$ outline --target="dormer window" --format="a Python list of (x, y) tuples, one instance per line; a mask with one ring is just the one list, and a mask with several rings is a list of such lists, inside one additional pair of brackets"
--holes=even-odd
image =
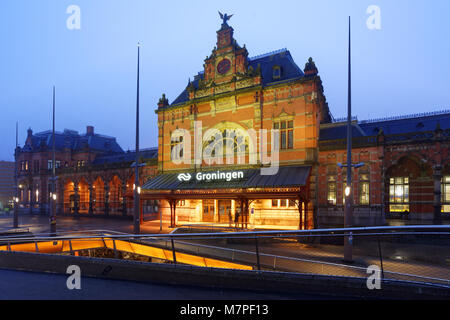
[(280, 79), (281, 77), (281, 67), (279, 66), (274, 66), (273, 69), (273, 77), (274, 81), (276, 79)]

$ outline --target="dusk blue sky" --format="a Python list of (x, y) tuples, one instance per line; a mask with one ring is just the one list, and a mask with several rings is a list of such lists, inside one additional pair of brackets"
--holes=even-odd
[[(234, 15), (229, 23), (235, 30), (235, 38), (241, 46), (245, 44), (251, 57), (283, 48), (288, 48), (299, 67), (303, 68), (308, 58), (313, 57), (319, 70), (331, 112), (335, 118), (346, 116), (347, 102), (347, 17), (352, 16), (353, 68), (353, 111), (359, 120), (450, 109), (450, 40), (450, 1), (388, 0), (245, 1), (241, 0), (216, 1), (86, 0), (1, 0), (0, 5), (0, 103), (2, 118), (0, 148), (0, 160), (12, 160), (15, 141), (15, 123), (19, 121), (19, 144), (23, 146), (29, 126), (36, 132), (51, 129), (52, 85), (57, 87), (57, 130), (72, 129), (84, 133), (87, 125), (93, 125), (97, 133), (114, 136), (125, 151), (134, 148), (137, 42), (142, 41), (141, 62), (141, 148), (157, 146), (157, 119), (154, 111), (158, 100), (164, 92), (171, 102), (179, 95), (193, 76), (203, 69), (204, 59), (210, 54), (216, 43), (216, 32), (222, 24), (217, 11)], [(65, 24), (70, 15), (65, 12), (69, 5), (78, 5), (81, 10), (81, 30), (69, 30)], [(370, 15), (365, 12), (371, 4), (381, 8), (381, 30), (369, 30), (365, 24)]]

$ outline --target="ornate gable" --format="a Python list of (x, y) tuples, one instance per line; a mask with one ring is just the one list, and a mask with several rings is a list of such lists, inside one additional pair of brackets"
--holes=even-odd
[(232, 16), (219, 13), (223, 21), (221, 29), (217, 31), (217, 42), (216, 46), (209, 57), (206, 58), (204, 66), (204, 81), (207, 87), (213, 83), (217, 85), (230, 82), (248, 76), (248, 52), (245, 46), (241, 48), (233, 37), (234, 33), (233, 28), (229, 26), (227, 22)]

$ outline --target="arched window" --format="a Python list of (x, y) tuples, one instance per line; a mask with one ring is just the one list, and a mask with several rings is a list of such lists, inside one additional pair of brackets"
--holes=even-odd
[(256, 152), (256, 136), (254, 141), (253, 141), (249, 132), (239, 125), (231, 122), (224, 122), (206, 131), (204, 136), (203, 151), (204, 159), (207, 160), (209, 156), (215, 160), (222, 159), (222, 163), (233, 164), (235, 163), (242, 164), (246, 161), (245, 157), (252, 152)]

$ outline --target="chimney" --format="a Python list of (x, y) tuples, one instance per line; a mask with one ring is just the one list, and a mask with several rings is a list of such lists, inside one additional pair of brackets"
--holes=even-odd
[(33, 134), (33, 132), (31, 128), (30, 127), (27, 131), (27, 137), (31, 137)]
[(94, 135), (94, 127), (92, 126), (87, 126), (86, 133), (87, 136), (91, 136)]

